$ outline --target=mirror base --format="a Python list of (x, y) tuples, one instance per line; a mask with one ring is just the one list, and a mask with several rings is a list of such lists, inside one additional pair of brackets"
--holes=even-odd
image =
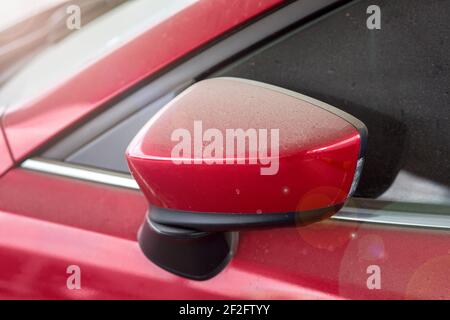
[(235, 253), (238, 241), (238, 232), (204, 232), (167, 226), (150, 221), (148, 214), (138, 234), (138, 241), (141, 249), (147, 258), (160, 267), (179, 276), (195, 280), (206, 280), (212, 278), (225, 268)]

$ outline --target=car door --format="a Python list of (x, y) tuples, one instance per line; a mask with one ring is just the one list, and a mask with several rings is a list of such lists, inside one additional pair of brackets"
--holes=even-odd
[[(103, 57), (42, 97), (28, 103), (28, 109), (8, 109), (3, 119), (4, 133), (9, 142), (12, 158), (20, 164), (0, 178), (1, 244), (2, 297), (24, 298), (222, 298), (265, 299), (282, 298), (305, 299), (366, 298), (449, 298), (449, 188), (448, 98), (449, 63), (447, 54), (448, 14), (441, 1), (401, 1), (352, 1), (348, 3), (329, 1), (299, 1), (275, 8), (269, 0), (265, 8), (251, 10), (250, 1), (243, 22), (263, 11), (265, 15), (220, 38), (214, 38), (235, 25), (220, 26), (202, 38), (193, 39), (175, 38), (162, 61), (141, 58), (130, 63), (130, 58), (153, 48), (156, 36), (149, 33)], [(185, 88), (198, 80), (218, 76), (234, 76), (273, 84), (305, 94), (339, 107), (365, 122), (369, 130), (368, 154), (360, 185), (354, 197), (332, 219), (308, 226), (240, 232), (237, 251), (230, 263), (221, 273), (206, 281), (187, 280), (161, 269), (145, 258), (136, 243), (136, 234), (145, 216), (147, 204), (129, 173), (124, 158), (124, 150), (132, 138), (153, 114)], [(206, 12), (214, 22), (213, 12), (219, 14), (221, 2), (204, 2), (189, 13)], [(381, 28), (370, 29), (367, 20), (380, 9)], [(168, 32), (179, 32), (183, 27), (169, 28), (184, 19), (171, 17)], [(169, 67), (153, 74), (163, 61)], [(213, 37), (215, 42), (196, 50)], [(191, 41), (187, 47), (180, 45)]]

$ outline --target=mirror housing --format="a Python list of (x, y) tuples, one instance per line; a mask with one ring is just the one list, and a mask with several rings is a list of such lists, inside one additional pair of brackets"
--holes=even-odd
[(167, 236), (180, 236), (166, 230), (209, 234), (217, 232), (231, 232), (246, 229), (303, 225), (324, 219), (336, 213), (356, 189), (364, 160), (367, 138), (367, 130), (364, 124), (354, 117), (334, 107), (306, 96), (281, 88), (258, 82), (235, 78), (216, 78), (198, 82), (187, 89), (164, 107), (148, 122), (131, 143), (126, 154), (130, 170), (150, 204), (150, 212), (142, 229)]

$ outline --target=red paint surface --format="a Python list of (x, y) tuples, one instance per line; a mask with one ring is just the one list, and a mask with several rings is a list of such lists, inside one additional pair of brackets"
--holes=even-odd
[[(329, 221), (298, 228), (276, 229), (241, 233), (237, 255), (226, 269), (213, 279), (203, 282), (187, 280), (173, 275), (155, 266), (143, 256), (134, 240), (145, 209), (145, 199), (137, 192), (114, 188), (16, 169), (7, 173), (0, 181), (0, 278), (0, 298), (107, 298), (192, 299), (245, 298), (254, 299), (277, 298), (357, 298), (380, 299), (427, 298), (450, 298), (448, 271), (450, 267), (449, 243), (450, 235), (447, 231), (427, 229), (401, 228)], [(66, 268), (72, 264), (80, 266), (82, 274), (82, 290), (68, 290)], [(369, 290), (366, 285), (369, 265), (378, 265), (381, 269), (381, 290)], [(52, 201), (41, 200), (43, 185), (52, 193)], [(78, 200), (99, 199), (88, 203), (74, 200), (74, 194), (81, 195)], [(46, 221), (58, 221), (58, 225)], [(113, 203), (112, 198), (121, 198)], [(24, 185), (29, 186), (20, 193)]]
[[(186, 299), (207, 298), (333, 298), (337, 297), (386, 299), (391, 298), (439, 298), (450, 299), (449, 276), (450, 265), (449, 244), (450, 236), (448, 231), (426, 229), (400, 228), (328, 221), (306, 227), (258, 231), (241, 233), (237, 255), (226, 269), (216, 277), (203, 283), (187, 280), (168, 273), (155, 266), (143, 256), (134, 240), (146, 210), (146, 201), (140, 193), (22, 170), (14, 168), (0, 178), (0, 298), (10, 299), (19, 298), (182, 298)], [(278, 1), (244, 1), (248, 5), (242, 9), (243, 1), (201, 1), (169, 21), (153, 29), (78, 75), (23, 106), (22, 111), (11, 111), (7, 116), (8, 137), (14, 144), (14, 158), (19, 159), (112, 97), (141, 79), (249, 17), (263, 11)], [(70, 265), (81, 266), (81, 290), (68, 290), (66, 269)], [(366, 285), (369, 265), (381, 266), (381, 290), (369, 290)], [(8, 168), (11, 164), (0, 133), (0, 168)], [(167, 42), (162, 47), (159, 32), (164, 29), (172, 31), (177, 42)], [(108, 76), (112, 64), (124, 72), (117, 78)], [(150, 50), (156, 50), (157, 54), (147, 55)], [(205, 16), (194, 8), (205, 10)]]
[(7, 138), (11, 145), (11, 151), (15, 160), (19, 160), (68, 127), (98, 108), (107, 101), (121, 93), (135, 84), (167, 66), (181, 57), (237, 26), (280, 3), (280, 0), (201, 0), (176, 14), (120, 48), (112, 52), (65, 81), (20, 106), (12, 106), (6, 111), (3, 121)]
[[(331, 113), (304, 100), (250, 83), (222, 78), (203, 81), (192, 86), (171, 102), (154, 118), (146, 126), (131, 143), (127, 151), (127, 158), (131, 172), (151, 204), (159, 207), (200, 212), (247, 213), (280, 213), (311, 210), (343, 204), (347, 198), (354, 175), (360, 147), (360, 137), (358, 132), (350, 123)], [(255, 130), (266, 130), (264, 137), (267, 141), (269, 158), (279, 168), (270, 175), (262, 175), (261, 171), (274, 164), (261, 165), (259, 156), (261, 136), (253, 147), (247, 140), (245, 154), (235, 153), (226, 158), (226, 130), (239, 128), (245, 130), (254, 130), (256, 137), (260, 132)], [(215, 130), (223, 137), (215, 151), (221, 150), (222, 157), (216, 159), (221, 163), (204, 163), (201, 147), (207, 147), (213, 142), (202, 142), (203, 134), (209, 129)], [(279, 144), (273, 149), (279, 149), (279, 158), (274, 157), (269, 134), (271, 130), (279, 130)], [(183, 152), (177, 153), (181, 162), (187, 159), (188, 163), (178, 163), (172, 155), (173, 149), (181, 143), (188, 145)], [(172, 134), (181, 129), (188, 134), (182, 138), (173, 140)], [(194, 121), (202, 120), (203, 131), (194, 129)], [(255, 164), (250, 164), (249, 160), (252, 149), (256, 154)], [(244, 159), (245, 163), (238, 164), (236, 159)], [(198, 149), (195, 140), (200, 140)], [(194, 154), (200, 149), (200, 155)], [(194, 163), (199, 158), (200, 163)], [(227, 163), (231, 159), (233, 164)]]
[(0, 210), (60, 224), (67, 224), (71, 226), (134, 240), (136, 237), (136, 233), (144, 218), (148, 207), (147, 203), (140, 192), (124, 189), (115, 188), (95, 183), (88, 183), (77, 180), (54, 176), (21, 169), (16, 169), (10, 171), (0, 179)]
[[(0, 176), (2, 176), (8, 169), (12, 167), (14, 163), (11, 156), (6, 139), (5, 139), (3, 131), (1, 127), (1, 122), (0, 124)], [(1, 119), (1, 112), (0, 114), (0, 121)]]

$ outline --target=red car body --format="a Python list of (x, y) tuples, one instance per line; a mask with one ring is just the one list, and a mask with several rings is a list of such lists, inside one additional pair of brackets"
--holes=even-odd
[[(281, 5), (280, 0), (246, 1), (201, 0), (193, 4), (88, 66), (76, 74), (35, 97), (5, 109), (1, 119), (0, 155), (0, 299), (287, 299), (363, 299), (449, 298), (448, 273), (450, 269), (448, 231), (330, 220), (304, 227), (241, 232), (238, 252), (229, 265), (218, 276), (206, 281), (187, 280), (165, 271), (148, 261), (141, 252), (136, 241), (136, 234), (147, 210), (147, 203), (140, 192), (36, 172), (20, 168), (19, 164), (45, 143), (98, 110), (107, 102), (220, 36)], [(68, 290), (66, 267), (77, 264), (82, 269), (82, 290)], [(370, 290), (367, 285), (370, 265), (379, 265), (382, 271), (382, 290)], [(116, 70), (112, 76), (109, 71), (112, 67)]]

